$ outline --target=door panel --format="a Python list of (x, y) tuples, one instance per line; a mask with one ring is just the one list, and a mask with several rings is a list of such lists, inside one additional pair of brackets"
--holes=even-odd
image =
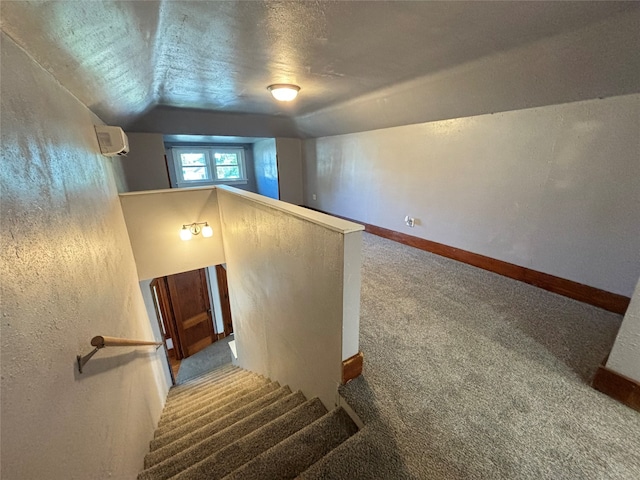
[(180, 345), (184, 357), (190, 356), (206, 347), (215, 341), (215, 337), (213, 328), (208, 291), (204, 269), (172, 275), (166, 277)]

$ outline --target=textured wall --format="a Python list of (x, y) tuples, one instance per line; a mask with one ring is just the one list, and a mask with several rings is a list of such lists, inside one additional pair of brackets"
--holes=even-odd
[(302, 143), (300, 139), (294, 138), (276, 138), (276, 145), (280, 196), (280, 200), (297, 205), (301, 205), (304, 203), (303, 194), (302, 162)]
[[(640, 144), (640, 95), (620, 97), (414, 125), (305, 141), (306, 204), (322, 210), (474, 252), (630, 297), (640, 273)], [(403, 221), (406, 214), (419, 219), (416, 228), (408, 228)]]
[(130, 149), (129, 155), (117, 159), (121, 164), (126, 178), (127, 188), (120, 191), (138, 191), (162, 189), (167, 189), (171, 187), (166, 164), (164, 143), (162, 134), (146, 133), (127, 133)]
[[(120, 199), (140, 280), (159, 277), (225, 263), (216, 187), (200, 187), (191, 189), (177, 189), (121, 194)], [(190, 241), (182, 241), (179, 234), (183, 224), (189, 224), (193, 222), (208, 222), (213, 230), (213, 237), (205, 238), (201, 235), (194, 235)]]
[(260, 194), (275, 199), (279, 199), (278, 168), (275, 139), (267, 139), (256, 142), (253, 146), (253, 154), (257, 187), (256, 191)]
[(283, 116), (255, 114), (239, 114), (200, 110), (195, 110), (156, 106), (139, 118), (127, 125), (129, 130), (140, 132), (157, 132), (170, 135), (178, 134), (195, 135), (211, 135), (257, 137), (296, 136), (297, 132), (293, 119)]
[[(231, 306), (240, 365), (301, 390), (308, 396), (318, 396), (329, 408), (334, 405), (341, 376), (341, 361), (358, 350), (358, 338), (353, 336), (353, 323), (356, 331), (359, 318), (359, 276), (349, 275), (353, 270), (359, 272), (361, 263), (359, 245), (362, 226), (248, 193), (238, 194), (219, 189), (218, 196), (220, 202)], [(343, 321), (348, 337), (347, 356), (343, 356)], [(354, 235), (354, 242), (345, 250), (345, 238)], [(345, 289), (345, 282), (358, 282), (357, 288)], [(345, 260), (345, 251), (351, 256)]]
[(634, 293), (632, 299), (617, 336), (616, 341), (607, 361), (607, 367), (630, 378), (640, 382), (640, 280), (639, 280)]
[(89, 353), (89, 339), (97, 334), (150, 339), (152, 332), (140, 291), (133, 259), (111, 169), (112, 160), (100, 155), (93, 126), (99, 120), (2, 34), (2, 168), (0, 174), (2, 189), (1, 220), (2, 250), (2, 377), (1, 381), (2, 427), (1, 477), (8, 479), (62, 479), (133, 478), (142, 467), (142, 460), (162, 408), (168, 387), (161, 361), (162, 352), (153, 349), (100, 351), (87, 366), (84, 375), (77, 374), (75, 355)]

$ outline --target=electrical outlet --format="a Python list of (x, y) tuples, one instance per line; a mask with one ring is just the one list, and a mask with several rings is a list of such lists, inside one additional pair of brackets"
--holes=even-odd
[(408, 216), (406, 216), (404, 220), (407, 226), (412, 227), (416, 226), (415, 225), (415, 218)]
[(313, 200), (317, 200), (317, 196), (314, 192), (314, 194), (312, 194), (312, 198)]

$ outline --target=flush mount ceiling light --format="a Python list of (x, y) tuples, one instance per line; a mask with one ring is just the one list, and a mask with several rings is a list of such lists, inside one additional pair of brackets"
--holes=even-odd
[(187, 241), (191, 239), (193, 235), (199, 235), (201, 232), (203, 237), (212, 237), (213, 233), (212, 227), (208, 225), (208, 222), (196, 222), (189, 224), (184, 224), (180, 232), (180, 238), (185, 241)]
[(300, 87), (296, 85), (290, 84), (274, 84), (267, 87), (267, 88), (271, 93), (274, 98), (279, 101), (284, 101), (286, 102), (294, 100), (297, 96), (300, 89)]

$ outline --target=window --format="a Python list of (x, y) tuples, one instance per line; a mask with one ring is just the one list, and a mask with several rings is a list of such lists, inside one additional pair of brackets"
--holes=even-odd
[(181, 147), (172, 148), (177, 183), (179, 187), (217, 184), (222, 183), (246, 183), (246, 177), (244, 159), (244, 149), (239, 147), (196, 146), (192, 147)]

